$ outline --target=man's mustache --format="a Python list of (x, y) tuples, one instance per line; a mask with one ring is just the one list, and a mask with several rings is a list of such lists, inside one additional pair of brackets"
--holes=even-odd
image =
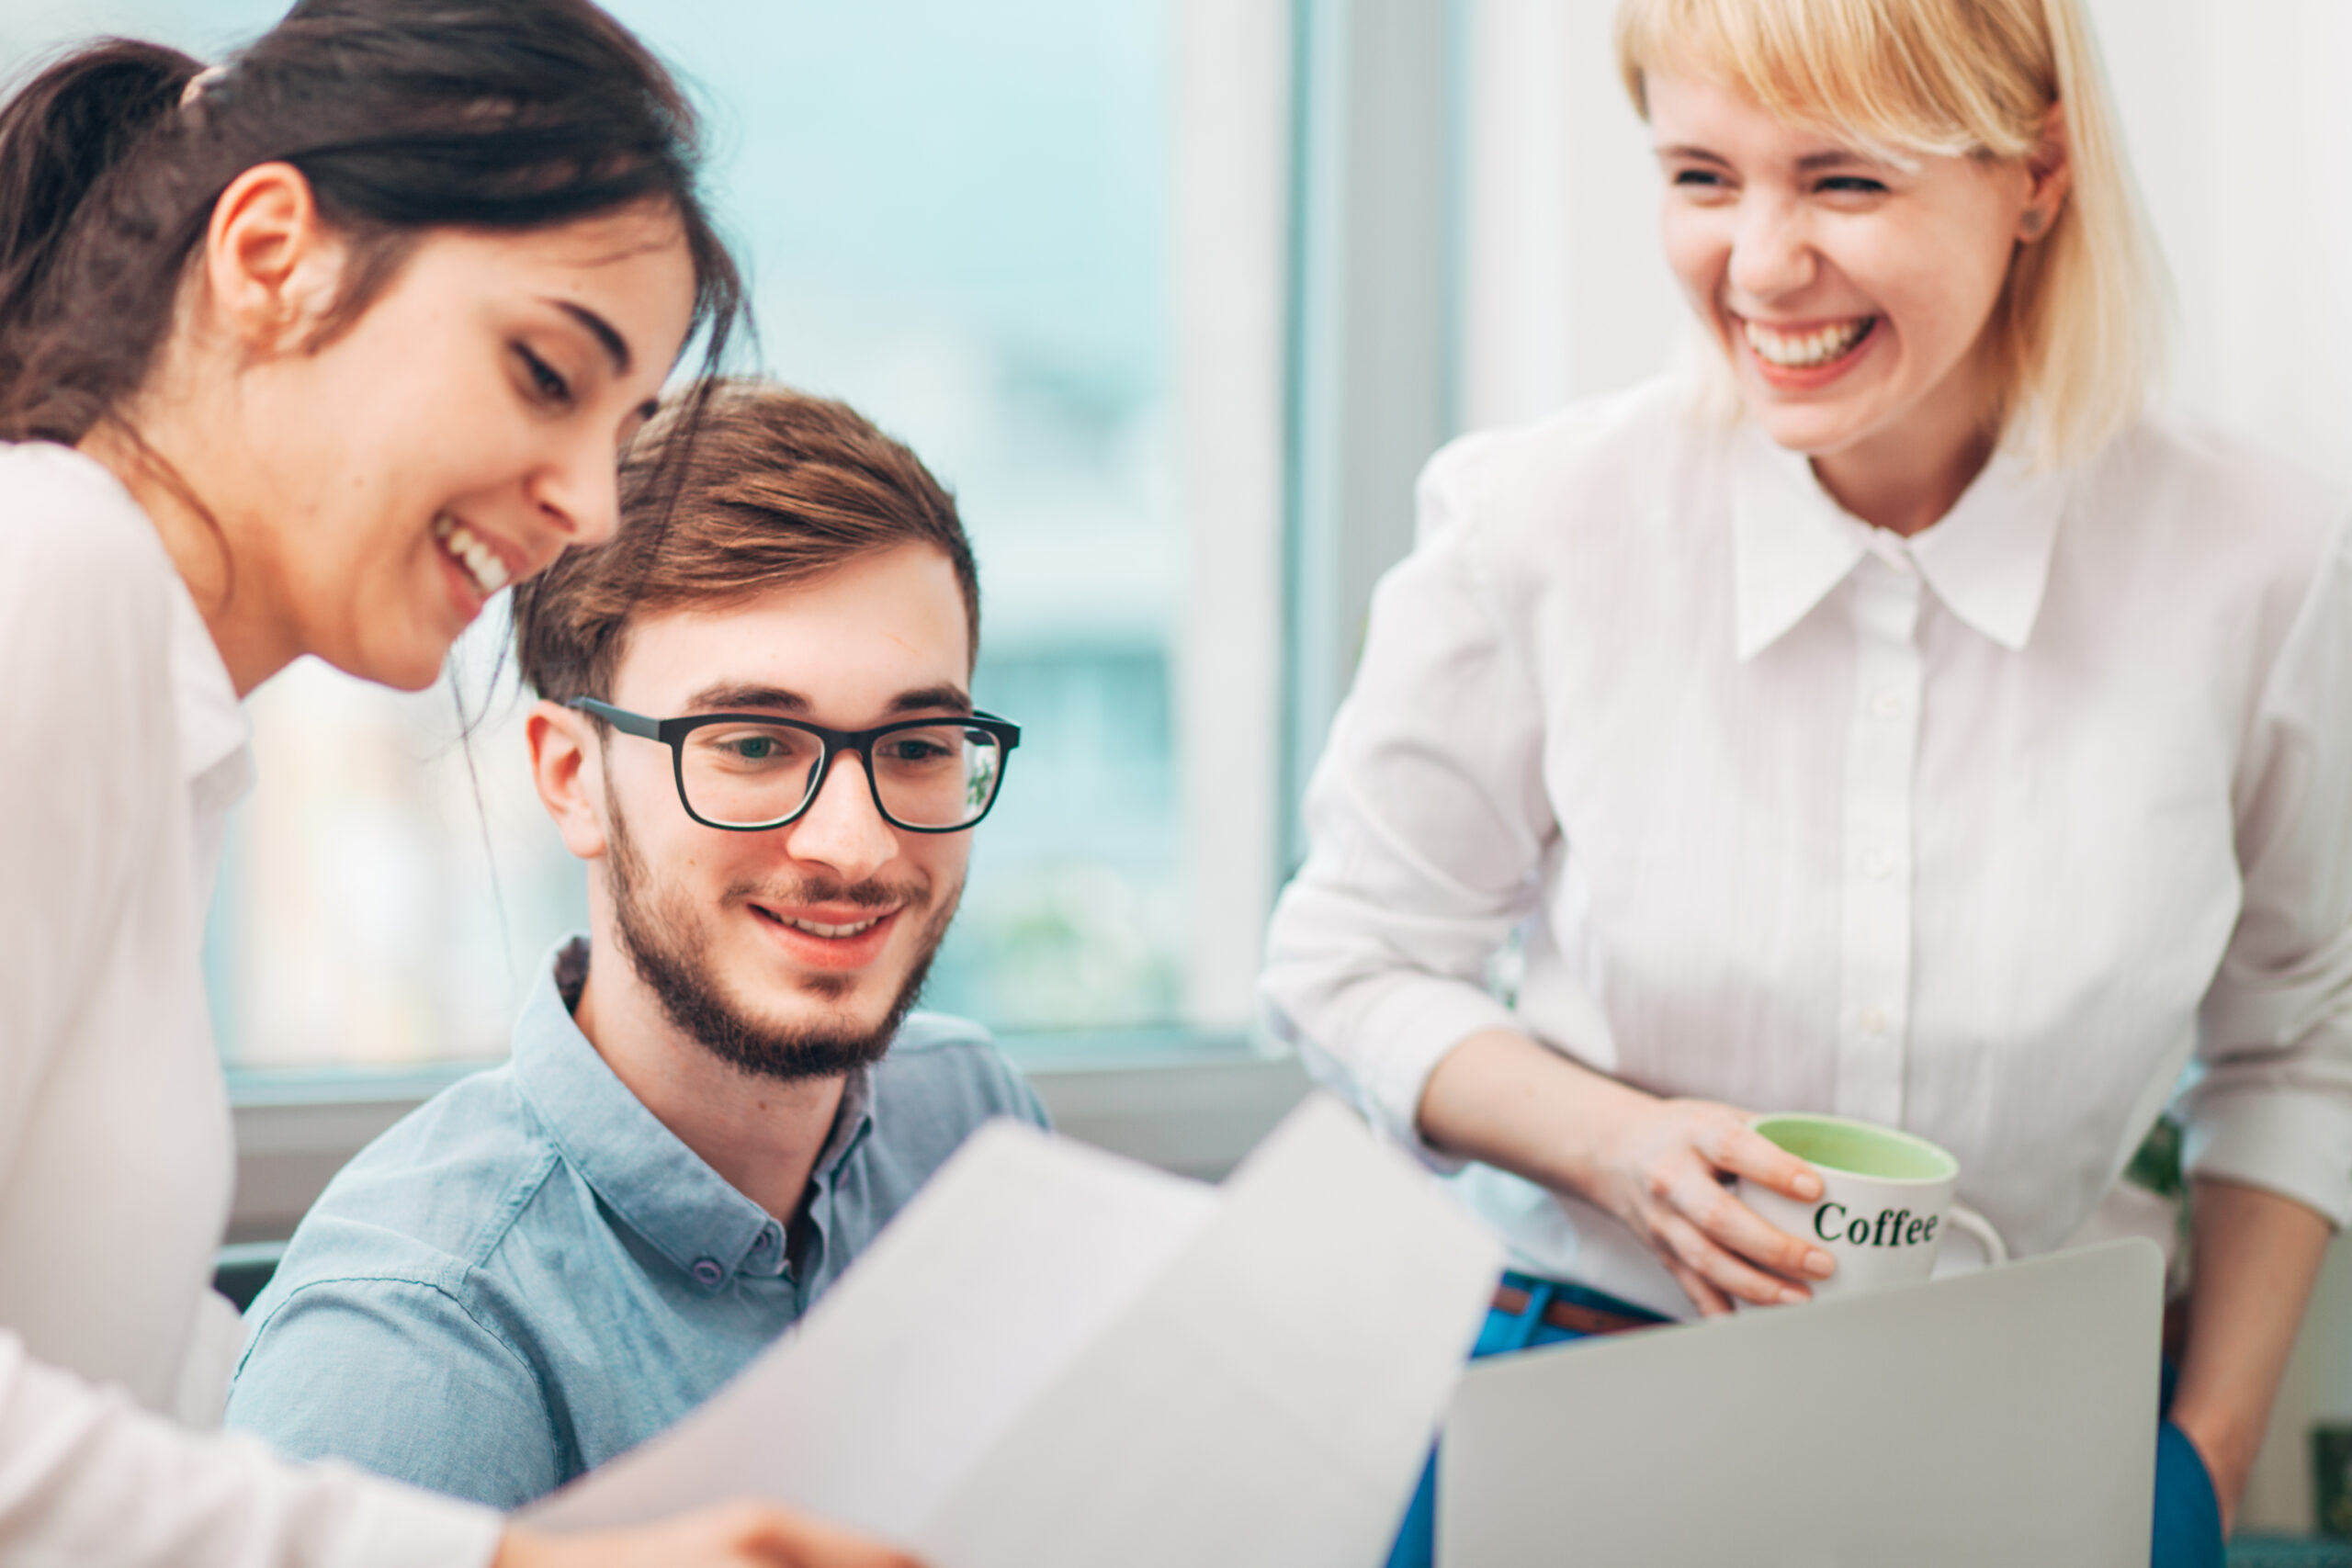
[(888, 908), (900, 906), (916, 907), (928, 902), (931, 894), (927, 882), (889, 883), (871, 878), (853, 885), (810, 879), (789, 885), (747, 882), (733, 884), (726, 890), (725, 900), (780, 906), (842, 904), (869, 908)]

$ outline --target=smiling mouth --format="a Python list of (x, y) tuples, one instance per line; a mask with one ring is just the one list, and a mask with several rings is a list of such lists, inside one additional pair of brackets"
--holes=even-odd
[(889, 911), (860, 921), (845, 924), (830, 924), (804, 919), (784, 917), (767, 908), (754, 905), (753, 911), (767, 920), (812, 936), (831, 940), (845, 940), (864, 934), (887, 918)]
[(785, 922), (802, 931), (823, 938), (846, 938), (861, 934), (878, 923), (879, 917), (848, 925), (831, 925), (806, 919), (794, 919)]
[(1865, 316), (1798, 333), (1786, 332), (1741, 317), (1739, 323), (1746, 342), (1760, 359), (1783, 369), (1816, 369), (1835, 364), (1855, 354), (1871, 335), (1879, 318)]
[(445, 553), (462, 569), (486, 599), (507, 586), (512, 578), (503, 558), (468, 526), (445, 512), (436, 516), (432, 533)]

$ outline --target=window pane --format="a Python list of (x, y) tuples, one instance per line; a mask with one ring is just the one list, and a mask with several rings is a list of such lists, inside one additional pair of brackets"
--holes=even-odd
[[(964, 911), (935, 967), (926, 1005), (974, 1014), (1005, 1032), (1178, 1023), (1186, 989), (1184, 851), (1171, 694), (1185, 568), (1176, 519), (1170, 357), (1172, 17), (1161, 4), (1090, 0), (701, 0), (691, 7), (629, 0), (612, 7), (690, 79), (713, 112), (715, 197), (754, 280), (764, 365), (791, 384), (846, 399), (916, 449), (959, 497), (987, 590), (976, 700), (1024, 728), (1001, 800), (978, 833)], [(403, 697), (307, 664), (271, 682), (253, 702), (261, 788), (234, 828), (209, 949), (224, 1052), (234, 1066), (388, 1062), (501, 1054), (516, 996), (556, 936), (584, 922), (584, 879), (538, 808), (523, 761), (519, 703), (480, 687), (496, 649), (492, 616), (469, 638), (465, 657), (484, 716), (465, 746), (449, 690)], [(12, 59), (100, 28), (181, 42), (207, 54), (267, 23), (278, 5), (126, 0), (60, 10), (0, 0), (0, 37)]]
[(854, 6), (812, 0), (678, 7), (642, 0), (615, 9), (699, 82), (735, 146), (719, 196), (732, 232), (753, 260), (765, 359), (786, 381), (843, 398), (913, 446), (956, 491), (979, 556), (984, 589), (983, 646), (974, 698), (1024, 728), (1001, 801), (978, 833), (962, 915), (933, 968), (926, 1003), (1016, 1030), (1175, 1022), (1183, 964), (1180, 840), (1170, 717), (1170, 627), (1179, 607), (1168, 357), (1170, 20), (1162, 5), (1073, 0), (896, 0)]

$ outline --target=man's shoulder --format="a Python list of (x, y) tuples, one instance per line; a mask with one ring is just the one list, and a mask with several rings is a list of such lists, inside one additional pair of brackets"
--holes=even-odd
[(917, 1011), (904, 1021), (887, 1053), (872, 1068), (876, 1101), (898, 1121), (909, 1110), (925, 1111), (924, 1120), (963, 1131), (995, 1115), (1010, 1115), (1044, 1125), (1044, 1116), (1032, 1088), (1001, 1051), (988, 1029), (975, 1021), (944, 1014)]
[(255, 1309), (263, 1309), (292, 1289), (325, 1279), (396, 1279), (454, 1292), (492, 1255), (560, 1161), (554, 1145), (515, 1086), (512, 1070), (503, 1066), (471, 1075), (424, 1102), (361, 1150), (333, 1179), (298, 1227), (284, 1261)]
[(566, 1474), (566, 1436), (550, 1404), (535, 1303), (492, 1259), (558, 1166), (551, 1145), (534, 1132), (509, 1075), (501, 1068), (460, 1081), (403, 1119), (353, 1158), (300, 1224), (274, 1277), (245, 1314), (246, 1337), (223, 1417), (226, 1425), (256, 1432), (295, 1459), (340, 1459), (411, 1483), (509, 1508), (554, 1488)]

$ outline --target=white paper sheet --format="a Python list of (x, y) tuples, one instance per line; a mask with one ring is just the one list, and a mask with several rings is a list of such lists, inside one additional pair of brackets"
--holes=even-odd
[(1360, 1568), (1375, 1561), (1403, 1506), (1501, 1265), (1498, 1247), (1336, 1103), (1316, 1099), (1292, 1115), (1219, 1192), (1006, 1122), (983, 1130), (942, 1170), (794, 1334), (678, 1427), (581, 1480), (532, 1511), (533, 1523), (557, 1529), (639, 1522), (725, 1497), (764, 1496), (912, 1544), (937, 1568), (1096, 1568), (1102, 1564)]

